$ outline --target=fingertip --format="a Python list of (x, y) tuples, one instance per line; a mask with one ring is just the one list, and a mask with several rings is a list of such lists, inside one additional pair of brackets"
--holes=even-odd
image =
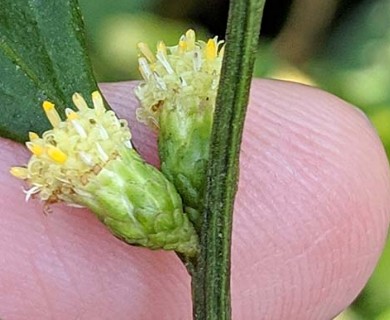
[(255, 80), (252, 87), (251, 98), (242, 144), (240, 186), (236, 201), (233, 243), (233, 299), (237, 304), (235, 310), (237, 318), (247, 318), (256, 314), (265, 315), (263, 319), (329, 319), (349, 304), (364, 286), (379, 257), (385, 241), (389, 222), (390, 192), (388, 163), (381, 143), (365, 116), (337, 97), (314, 88), (286, 82), (263, 80)]
[[(329, 319), (350, 303), (361, 289), (372, 271), (383, 247), (389, 222), (390, 192), (388, 163), (379, 139), (367, 119), (345, 102), (320, 90), (291, 83), (266, 80), (254, 80), (242, 144), (240, 186), (236, 201), (233, 240), (233, 270), (232, 275), (233, 319)], [(39, 202), (24, 203), (20, 181), (9, 176), (8, 167), (26, 163), (29, 153), (18, 144), (2, 139), (0, 143), (4, 151), (0, 159), (0, 177), (4, 182), (0, 189), (2, 214), (1, 250), (3, 257), (0, 267), (3, 275), (1, 280), (7, 290), (0, 293), (0, 300), (9, 314), (20, 314), (21, 306), (42, 318), (51, 309), (53, 315), (67, 314), (76, 316), (82, 313), (85, 319), (108, 315), (119, 319), (130, 314), (135, 318), (152, 319), (187, 319), (191, 318), (189, 276), (172, 253), (154, 252), (128, 246), (113, 238), (88, 211), (58, 207), (49, 218), (41, 216), (42, 208)], [(101, 84), (105, 98), (117, 113), (128, 120), (133, 130), (134, 141), (140, 152), (154, 163), (158, 163), (156, 138), (147, 127), (136, 122), (134, 114), (137, 103), (132, 92), (134, 83)]]

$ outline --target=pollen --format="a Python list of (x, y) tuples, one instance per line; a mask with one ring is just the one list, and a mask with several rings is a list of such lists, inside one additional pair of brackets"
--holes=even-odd
[(216, 41), (213, 39), (209, 39), (206, 46), (206, 59), (210, 61), (214, 60), (217, 56), (217, 48)]
[[(223, 41), (219, 41), (217, 37), (204, 41), (197, 40), (195, 30), (189, 29), (185, 34), (181, 36), (176, 46), (166, 46), (163, 41), (158, 42), (155, 53), (152, 52), (148, 46), (141, 44), (138, 45), (141, 56), (139, 59), (139, 70), (144, 80), (135, 90), (136, 95), (140, 101), (141, 106), (137, 111), (137, 119), (153, 128), (158, 128), (160, 111), (167, 105), (167, 101), (178, 106), (188, 106), (188, 101), (194, 101), (197, 105), (208, 106), (214, 108), (221, 67), (222, 63), (224, 46)], [(155, 107), (157, 104), (159, 108)]]
[(42, 105), (43, 108), (49, 121), (53, 127), (57, 127), (61, 121), (61, 119), (58, 113), (55, 108), (55, 105), (52, 103), (48, 101), (44, 101)]
[(47, 150), (47, 153), (50, 158), (51, 159), (57, 163), (60, 164), (64, 164), (67, 159), (67, 155), (62, 151), (58, 148), (53, 146), (49, 146)]
[[(37, 144), (33, 142), (27, 142), (26, 145), (29, 150), (36, 156), (41, 156), (45, 151), (45, 150), (42, 146)], [(33, 139), (36, 140), (38, 139)]]
[(54, 108), (55, 110), (55, 105), (52, 103), (48, 101), (44, 101), (42, 105), (43, 108), (45, 112), (48, 112), (53, 110)]
[(67, 118), (67, 119), (71, 121), (74, 120), (78, 119), (79, 117), (77, 113), (71, 109), (67, 108), (65, 111)]
[(178, 45), (179, 49), (179, 53), (181, 53), (181, 54), (185, 52), (187, 48), (187, 42), (185, 36), (182, 36), (180, 40)]
[(95, 168), (104, 168), (107, 163), (118, 156), (120, 148), (132, 148), (130, 140), (131, 134), (126, 121), (118, 119), (113, 111), (105, 109), (104, 101), (99, 91), (91, 93), (92, 107), (89, 106), (81, 94), (75, 93), (72, 98), (76, 109), (65, 108), (66, 119), (62, 120), (53, 103), (46, 101), (42, 104), (44, 110), (53, 128), (43, 133), (41, 137), (33, 132), (29, 132), (29, 141), (25, 144), (32, 154), (26, 167), (15, 166), (9, 170), (12, 175), (27, 182), (31, 186), (26, 193), (26, 199), (30, 198), (31, 194), (37, 194), (43, 200), (49, 202), (63, 201), (73, 204), (78, 202), (73, 200), (81, 191), (83, 186), (96, 177), (99, 172)]

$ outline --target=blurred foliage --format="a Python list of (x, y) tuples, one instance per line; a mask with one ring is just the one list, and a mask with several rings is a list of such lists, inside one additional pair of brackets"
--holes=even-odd
[[(350, 13), (330, 35), (320, 54), (313, 56), (306, 62), (297, 66), (292, 65), (280, 58), (284, 54), (274, 50), (271, 43), (267, 49), (260, 50), (257, 62), (256, 75), (291, 80), (308, 84), (313, 84), (335, 94), (361, 108), (368, 115), (375, 126), (384, 144), (388, 157), (390, 153), (390, 0), (385, 0), (365, 1), (355, 10)], [(390, 320), (390, 241), (388, 241), (386, 248), (373, 275), (364, 290), (349, 310), (338, 317), (339, 320), (363, 320), (367, 319)]]
[(390, 146), (390, 31), (390, 0), (378, 0), (366, 2), (354, 12), (350, 16), (333, 34), (322, 55), (311, 63), (310, 71), (319, 83), (321, 87), (343, 98), (360, 107), (369, 115), (376, 126), (389, 154)]
[[(255, 68), (255, 76), (275, 78), (299, 82), (320, 87), (362, 108), (369, 116), (379, 132), (389, 156), (390, 154), (390, 0), (342, 0), (328, 1), (335, 7), (328, 11), (329, 19), (328, 23), (324, 22), (315, 31), (316, 14), (320, 17), (324, 9), (320, 9), (314, 14), (307, 14), (308, 21), (294, 21), (294, 16), (288, 18), (289, 27), (295, 23), (304, 27), (309, 25), (314, 29), (305, 41), (310, 42), (302, 44), (298, 34), (305, 32), (298, 30), (290, 35), (293, 39), (288, 39), (289, 46), (279, 46), (277, 34), (292, 4), (305, 8), (307, 1), (299, 0), (267, 1), (262, 30), (266, 32), (267, 38), (262, 42)], [(211, 31), (220, 35), (225, 25), (228, 0), (189, 0), (183, 4), (173, 0), (117, 0), (113, 1), (95, 0), (79, 0), (85, 18), (90, 52), (97, 78), (101, 81), (113, 81), (138, 79), (136, 44), (140, 41), (146, 42), (152, 47), (162, 38), (168, 45), (176, 43), (181, 34), (188, 28), (194, 28), (202, 38), (209, 36)], [(390, 320), (390, 241), (374, 274), (365, 289), (350, 309), (337, 318), (341, 320), (362, 320), (367, 319)], [(289, 59), (289, 53), (282, 50), (297, 52), (299, 45), (303, 45), (302, 59)], [(325, 4), (320, 0), (313, 0), (310, 4), (312, 10)], [(286, 36), (282, 29), (280, 35)]]
[(389, 242), (382, 256), (379, 264), (369, 282), (362, 293), (358, 298), (353, 306), (353, 310), (360, 314), (365, 319), (371, 319), (390, 320), (390, 246)]
[(164, 39), (167, 44), (176, 42), (183, 32), (190, 27), (196, 29), (199, 36), (205, 36), (206, 32), (203, 27), (190, 21), (181, 21), (163, 17), (153, 13), (152, 8), (158, 2), (153, 0), (118, 0), (114, 1), (96, 0), (92, 1), (88, 0), (79, 0), (80, 4), (85, 20), (90, 55), (98, 81), (116, 81), (132, 79), (139, 79), (137, 57), (138, 59), (137, 43), (141, 41), (147, 43), (151, 48), (155, 46), (159, 40)]
[[(385, 0), (365, 1), (358, 9), (351, 13), (333, 33), (322, 54), (310, 62), (308, 69), (321, 87), (362, 108), (368, 115), (376, 127), (386, 149), (388, 156), (390, 155), (390, 0)], [(364, 319), (390, 320), (390, 240), (387, 245), (375, 272), (364, 290), (352, 307), (354, 311)]]
[[(320, 79), (322, 85), (338, 95), (347, 97), (351, 102), (362, 106), (369, 111), (382, 105), (390, 103), (390, 91), (388, 87), (390, 80), (389, 66), (390, 62), (390, 2), (386, 0), (378, 0), (363, 5), (351, 15), (348, 20), (335, 30), (328, 44), (319, 60), (313, 63), (313, 74)], [(323, 70), (329, 70), (325, 74)]]

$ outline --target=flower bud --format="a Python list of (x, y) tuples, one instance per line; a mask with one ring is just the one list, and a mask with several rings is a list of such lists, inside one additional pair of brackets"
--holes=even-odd
[(141, 106), (137, 111), (138, 120), (158, 130), (158, 141), (161, 164), (161, 170), (175, 186), (182, 197), (187, 210), (191, 215), (191, 219), (195, 224), (199, 225), (198, 213), (201, 209), (204, 190), (209, 151), (209, 144), (216, 98), (223, 55), (223, 47), (216, 37), (205, 42), (197, 41), (193, 30), (189, 30), (180, 39), (178, 45), (167, 48), (163, 42), (158, 43), (156, 55), (143, 43), (139, 44), (139, 49), (142, 55), (139, 59), (139, 68), (144, 80), (135, 90), (136, 95), (140, 101)]
[(196, 255), (198, 244), (197, 235), (187, 216), (183, 213), (181, 199), (173, 186), (160, 171), (144, 162), (131, 145), (131, 134), (126, 121), (122, 119), (118, 119), (113, 111), (105, 109), (100, 92), (92, 92), (93, 108), (89, 108), (82, 96), (77, 93), (72, 96), (77, 110), (65, 109), (67, 120), (62, 121), (53, 104), (47, 101), (43, 102), (43, 108), (53, 128), (47, 131), (40, 137), (35, 133), (30, 133), (30, 140), (26, 144), (32, 155), (26, 167), (13, 167), (10, 172), (18, 178), (25, 180), (31, 187), (26, 192), (26, 199), (36, 196), (47, 203), (64, 202), (71, 205), (89, 207), (96, 215), (111, 231), (114, 235), (128, 243), (158, 249), (175, 250), (187, 256)]

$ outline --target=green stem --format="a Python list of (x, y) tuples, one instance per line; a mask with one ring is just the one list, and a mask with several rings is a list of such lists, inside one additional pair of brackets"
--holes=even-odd
[(201, 244), (201, 252), (199, 257), (190, 264), (189, 269), (192, 274), (194, 316), (195, 320), (227, 320), (231, 318), (230, 295), (230, 256), (233, 208), (235, 195), (237, 190), (239, 152), (251, 81), (262, 16), (265, 0), (231, 0), (226, 38), (226, 45), (215, 111), (207, 176), (207, 185), (205, 195), (203, 217), (200, 240)]

